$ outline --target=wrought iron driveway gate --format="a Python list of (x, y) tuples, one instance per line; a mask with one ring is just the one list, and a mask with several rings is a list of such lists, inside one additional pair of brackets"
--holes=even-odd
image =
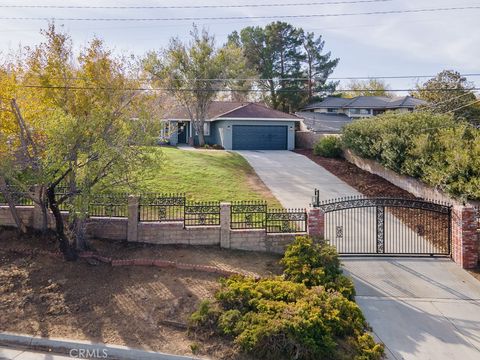
[(451, 206), (446, 204), (414, 199), (349, 197), (320, 202), (318, 190), (316, 189), (313, 206), (322, 210), (325, 214), (325, 226), (324, 230), (325, 238), (342, 254), (403, 255), (450, 255), (451, 247)]

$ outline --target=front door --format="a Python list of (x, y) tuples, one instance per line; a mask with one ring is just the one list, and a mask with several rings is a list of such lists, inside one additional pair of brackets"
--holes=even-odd
[(183, 144), (187, 143), (187, 124), (183, 122), (179, 122), (178, 125), (178, 143), (182, 143)]

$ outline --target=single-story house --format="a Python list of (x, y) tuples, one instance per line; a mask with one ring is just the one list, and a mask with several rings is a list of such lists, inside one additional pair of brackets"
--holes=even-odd
[(332, 134), (340, 134), (344, 125), (346, 125), (352, 122), (351, 118), (344, 114), (327, 113), (315, 112), (297, 112), (296, 115), (303, 119), (303, 126), (302, 130), (309, 131), (317, 133)]
[(329, 114), (342, 114), (352, 119), (356, 118), (369, 117), (375, 116), (390, 110), (403, 111), (412, 111), (418, 106), (428, 104), (424, 100), (418, 99), (411, 96), (395, 97), (369, 96), (358, 96), (353, 98), (327, 97), (322, 101), (308, 105), (301, 110), (303, 112), (315, 112)]
[[(272, 109), (260, 103), (245, 102), (216, 101), (211, 103), (207, 112), (207, 117), (204, 126), (205, 143), (211, 145), (219, 145), (228, 150), (293, 150), (295, 146), (295, 131), (298, 126), (300, 119), (296, 116)], [(170, 145), (198, 143), (198, 136), (195, 131), (187, 111), (184, 106), (175, 106), (165, 117), (163, 121), (167, 122), (163, 132), (164, 138)]]

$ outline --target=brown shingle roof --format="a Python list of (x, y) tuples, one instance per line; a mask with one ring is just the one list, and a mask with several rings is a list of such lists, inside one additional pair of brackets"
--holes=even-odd
[[(296, 116), (272, 109), (262, 104), (257, 103), (245, 102), (215, 101), (210, 104), (207, 114), (207, 120), (213, 120), (221, 118), (250, 118), (293, 119), (299, 120)], [(166, 119), (189, 119), (188, 113), (185, 107), (177, 105), (168, 112), (165, 116)]]

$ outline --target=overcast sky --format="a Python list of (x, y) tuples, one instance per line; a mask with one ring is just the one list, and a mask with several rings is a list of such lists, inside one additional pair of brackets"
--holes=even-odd
[[(323, 35), (327, 50), (341, 60), (333, 76), (339, 77), (362, 76), (432, 75), (444, 69), (454, 69), (464, 73), (480, 73), (480, 9), (416, 13), (329, 17), (317, 17), (285, 20), (308, 31)], [(0, 17), (33, 17), (52, 18), (59, 17), (82, 18), (150, 18), (211, 17), (328, 14), (473, 6), (480, 6), (480, 0), (393, 0), (368, 3), (256, 8), (164, 9), (44, 9), (0, 8)], [(85, 45), (92, 36), (96, 35), (102, 38), (119, 52), (131, 52), (140, 55), (150, 49), (158, 49), (166, 45), (172, 36), (187, 37), (193, 20), (159, 21), (131, 21), (117, 22), (57, 20), (56, 24), (63, 24), (72, 37), (76, 46)], [(29, 0), (0, 0), (0, 5), (29, 5), (154, 6), (221, 5), (294, 3), (348, 1), (344, 0), (171, 0), (85, 0), (81, 1)], [(34, 45), (42, 40), (38, 30), (48, 24), (46, 20), (2, 20), (0, 22), (0, 51), (7, 52), (21, 45)], [(274, 20), (270, 19), (246, 19), (242, 20), (195, 20), (198, 25), (207, 27), (216, 37), (219, 44), (223, 43), (230, 32), (251, 25), (264, 25)], [(411, 88), (419, 79), (387, 80), (393, 88)], [(480, 87), (480, 77), (469, 77)]]

